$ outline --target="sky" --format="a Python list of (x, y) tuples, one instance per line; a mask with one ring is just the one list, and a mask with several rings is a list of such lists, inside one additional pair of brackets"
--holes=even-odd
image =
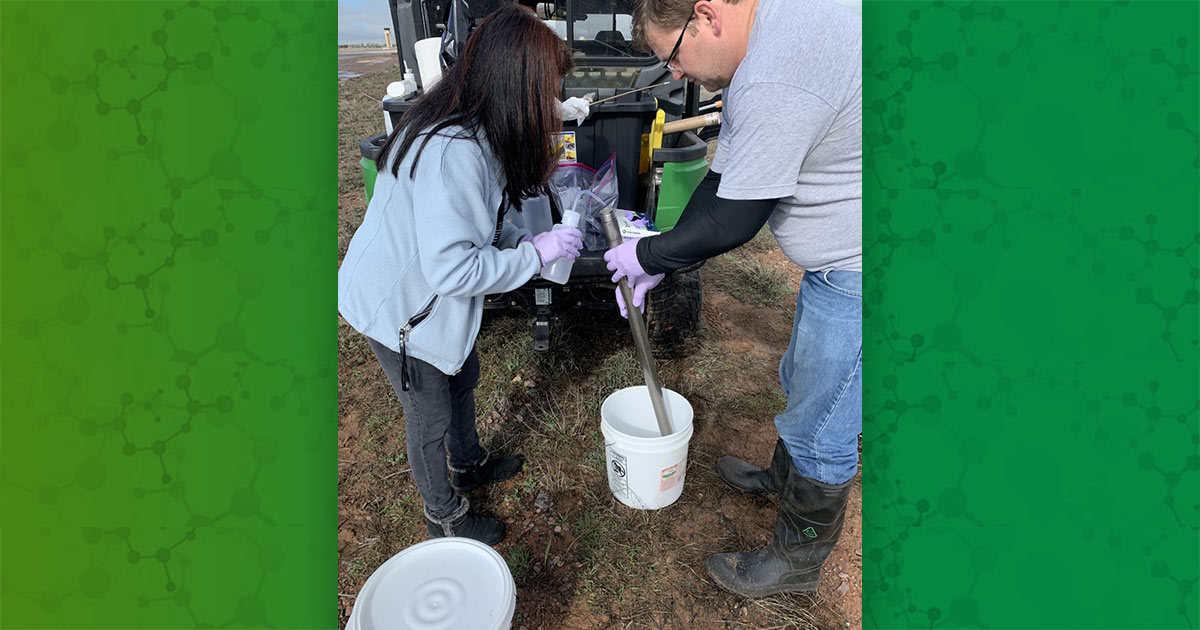
[[(383, 29), (391, 26), (390, 11), (387, 0), (338, 0), (338, 44), (384, 43)], [(861, 12), (861, 0), (836, 0)]]
[(380, 43), (384, 43), (383, 29), (391, 27), (391, 17), (387, 0), (338, 0), (338, 44)]

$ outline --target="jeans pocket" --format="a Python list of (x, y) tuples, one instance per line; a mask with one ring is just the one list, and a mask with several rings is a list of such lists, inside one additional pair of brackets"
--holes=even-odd
[[(861, 299), (862, 295), (861, 282), (861, 273), (844, 271), (821, 271), (814, 274), (817, 280), (826, 286), (845, 295)], [(840, 278), (848, 279), (853, 276), (857, 276), (857, 282), (848, 283), (844, 282), (839, 283)]]

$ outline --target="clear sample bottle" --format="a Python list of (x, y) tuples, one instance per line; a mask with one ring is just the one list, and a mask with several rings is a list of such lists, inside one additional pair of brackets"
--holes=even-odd
[[(570, 276), (573, 265), (575, 259), (559, 258), (548, 263), (541, 270), (540, 274), (542, 278), (560, 284), (565, 284)], [(552, 228), (556, 230), (568, 227), (578, 228), (581, 217), (579, 213), (572, 210), (564, 210), (561, 223)]]

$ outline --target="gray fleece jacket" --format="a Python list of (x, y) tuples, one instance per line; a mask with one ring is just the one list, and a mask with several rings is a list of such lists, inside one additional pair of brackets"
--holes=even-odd
[(517, 243), (527, 232), (505, 221), (497, 247), (492, 246), (505, 177), (485, 141), (451, 137), (463, 133), (462, 127), (449, 127), (435, 136), (422, 152), (414, 178), (408, 175), (422, 138), (418, 139), (400, 164), (398, 179), (388, 170), (379, 172), (373, 196), (362, 223), (353, 236), (338, 274), (338, 311), (354, 329), (399, 352), (400, 331), (411, 318), (437, 297), (430, 315), (410, 331), (406, 347), (407, 354), (431, 364), (444, 373), (453, 374), (460, 370), (475, 342), (480, 327), (484, 295), (509, 291), (525, 284), (542, 266), (532, 243)]

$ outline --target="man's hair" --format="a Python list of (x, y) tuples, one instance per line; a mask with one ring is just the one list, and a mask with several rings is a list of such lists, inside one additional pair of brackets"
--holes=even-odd
[[(681, 27), (688, 19), (698, 1), (704, 0), (634, 0), (632, 27), (633, 43), (634, 48), (643, 52), (653, 52), (646, 37), (646, 25), (653, 22), (659, 29), (670, 30)], [(724, 0), (729, 4), (736, 4), (739, 0)], [(694, 26), (689, 24), (689, 29), (694, 29)]]

